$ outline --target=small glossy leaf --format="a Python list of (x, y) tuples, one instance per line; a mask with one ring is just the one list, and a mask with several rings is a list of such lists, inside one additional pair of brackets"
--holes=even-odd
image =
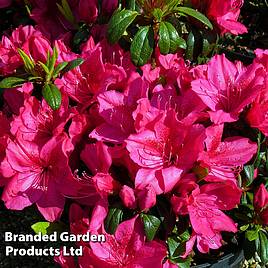
[(49, 228), (50, 224), (50, 222), (38, 222), (34, 224), (30, 227), (34, 230), (34, 232), (37, 234), (41, 232), (43, 236), (44, 235), (48, 233), (47, 230)]
[(245, 165), (244, 168), (244, 170), (246, 177), (247, 184), (246, 185), (248, 186), (253, 182), (254, 178), (254, 166), (252, 165)]
[(79, 58), (76, 59), (69, 62), (68, 61), (68, 65), (62, 70), (62, 74), (66, 73), (71, 70), (81, 65), (84, 61), (83, 59)]
[(259, 247), (258, 254), (261, 260), (264, 265), (268, 264), (268, 236), (266, 232), (260, 231), (259, 234)]
[(253, 230), (248, 230), (246, 233), (246, 238), (250, 241), (252, 241), (258, 238), (259, 232), (259, 228), (257, 228)]
[(37, 234), (41, 232), (43, 236), (44, 235), (49, 235), (55, 232), (60, 233), (64, 231), (68, 230), (68, 226), (61, 222), (38, 222), (34, 224), (31, 227), (34, 231)]
[(42, 94), (43, 96), (46, 101), (53, 110), (58, 110), (61, 104), (61, 99), (62, 99), (60, 90), (53, 84), (47, 84), (43, 87)]
[(113, 15), (108, 24), (107, 36), (110, 43), (113, 44), (117, 43), (124, 33), (128, 27), (134, 20), (138, 14), (136, 11), (122, 9), (124, 10), (117, 10)]
[(26, 82), (26, 80), (21, 78), (15, 77), (6, 77), (8, 78), (4, 78), (0, 83), (0, 88), (4, 89), (7, 88), (12, 88), (17, 87), (21, 85), (25, 82)]
[(153, 52), (154, 46), (154, 35), (152, 27), (148, 26), (145, 26), (140, 29), (136, 34), (133, 40), (130, 48), (131, 56), (132, 60), (136, 66), (141, 66), (147, 63), (147, 62), (150, 58)]
[(141, 214), (141, 218), (142, 218), (144, 224), (144, 228), (146, 236), (149, 241), (153, 240), (159, 227), (160, 227), (161, 221), (156, 217), (152, 215), (146, 214)]
[(178, 7), (177, 6), (176, 11), (185, 15), (187, 15), (193, 17), (201, 22), (208, 27), (208, 28), (213, 29), (213, 26), (207, 17), (198, 11), (194, 9), (187, 7)]
[(167, 22), (162, 22), (160, 23), (159, 34), (159, 40), (158, 45), (159, 43), (160, 52), (163, 54), (174, 53), (180, 48), (186, 49), (186, 43), (184, 39), (180, 37), (177, 31), (173, 25), (171, 23)]
[(111, 208), (105, 220), (105, 228), (108, 233), (113, 234), (114, 234), (118, 226), (122, 220), (123, 214), (123, 213), (122, 209), (118, 208)]

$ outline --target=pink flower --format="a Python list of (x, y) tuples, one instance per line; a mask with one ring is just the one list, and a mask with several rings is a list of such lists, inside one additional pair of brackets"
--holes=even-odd
[[(247, 118), (246, 118), (252, 128), (258, 128), (263, 134), (267, 136), (268, 134), (268, 97), (267, 90), (263, 91), (262, 91), (253, 103), (250, 109), (247, 114)], [(265, 88), (268, 88), (268, 73), (267, 75), (268, 67), (268, 50), (264, 50), (258, 49), (255, 52), (256, 56), (257, 56), (254, 62), (258, 64), (262, 64), (266, 71), (265, 82)]]
[(91, 250), (84, 251), (84, 256), (79, 259), (80, 268), (87, 268), (89, 263), (95, 268), (107, 267), (108, 268), (117, 268), (121, 267), (132, 268), (139, 267), (148, 268), (152, 267), (161, 268), (163, 259), (166, 255), (166, 247), (161, 243), (156, 241), (146, 242), (142, 224), (140, 219), (136, 217), (123, 222), (118, 226), (114, 235), (106, 234), (106, 241), (102, 243), (96, 243), (90, 242)]
[(44, 99), (41, 104), (35, 97), (30, 97), (24, 101), (24, 106), (20, 110), (19, 116), (15, 117), (11, 125), (11, 133), (15, 136), (20, 135), (23, 139), (23, 140), (37, 143), (41, 147), (54, 136), (60, 135), (65, 132), (64, 128), (67, 122), (74, 114), (75, 110), (69, 109), (68, 106), (68, 98), (65, 96), (63, 96), (62, 104), (59, 110), (53, 111), (49, 106)]
[(253, 102), (263, 88), (264, 86), (264, 76), (265, 74), (262, 66), (258, 64), (254, 63), (247, 67), (243, 67), (240, 62), (235, 64), (226, 59), (225, 55), (218, 55), (213, 57), (207, 66), (207, 79), (202, 78), (194, 80), (192, 83), (192, 88), (210, 109), (209, 114), (212, 122), (219, 124), (225, 122), (232, 122), (237, 121), (240, 113), (244, 108), (244, 107)]
[(183, 172), (192, 168), (194, 163), (197, 159), (199, 152), (202, 151), (205, 135), (203, 126), (197, 124), (195, 125), (186, 125), (177, 120), (174, 110), (170, 110), (156, 120), (156, 122), (150, 130), (150, 128), (146, 128), (138, 133), (130, 135), (126, 141), (128, 150), (130, 154), (131, 159), (140, 166), (140, 168), (136, 176), (135, 182), (136, 188), (142, 189), (149, 184), (153, 186), (157, 194), (170, 191), (176, 184), (179, 180)]
[(130, 77), (128, 82), (128, 86), (125, 92), (121, 93), (114, 90), (108, 91), (103, 93), (98, 96), (99, 106), (99, 112), (105, 121), (104, 123), (99, 125), (89, 136), (100, 140), (109, 141), (117, 143), (122, 143), (129, 135), (135, 131), (134, 126), (134, 122), (132, 114), (137, 106), (137, 100), (147, 95), (147, 83), (145, 83), (139, 75), (134, 75)]
[(254, 207), (257, 212), (259, 215), (263, 224), (268, 225), (268, 192), (263, 184), (261, 184), (254, 196)]
[(222, 34), (229, 32), (236, 35), (246, 33), (248, 29), (242, 24), (236, 21), (239, 19), (240, 9), (245, 1), (241, 0), (227, 0), (223, 2), (216, 0), (207, 0), (203, 1), (197, 0), (190, 0), (196, 9), (197, 7), (201, 12), (205, 13), (208, 17), (210, 19), (216, 24)]
[(236, 170), (239, 171), (238, 168), (249, 161), (257, 151), (257, 145), (248, 139), (237, 136), (227, 138), (222, 141), (221, 142), (223, 130), (223, 124), (209, 127), (206, 129), (206, 133), (207, 137), (205, 141), (206, 147), (206, 151), (201, 153), (199, 157), (200, 165), (205, 168), (208, 168), (208, 176), (205, 177), (205, 180), (210, 181), (223, 181), (230, 180), (236, 183)]
[(71, 171), (68, 165), (68, 158), (66, 154), (72, 149), (67, 139), (62, 136), (57, 136), (48, 141), (40, 150), (35, 143), (26, 142), (20, 139), (13, 141), (9, 141), (6, 151), (6, 160), (12, 169), (14, 174), (5, 187), (2, 198), (9, 209), (21, 210), (26, 207), (36, 203), (39, 210), (48, 221), (53, 221), (59, 219), (64, 207), (65, 200), (64, 195), (73, 196), (77, 188), (72, 176)]
[(96, 101), (96, 97), (101, 93), (105, 92), (108, 88), (111, 89), (116, 86), (116, 88), (122, 88), (123, 82), (126, 78), (126, 73), (124, 69), (120, 66), (113, 64), (107, 63), (103, 63), (102, 54), (101, 48), (97, 47), (92, 51), (85, 55), (85, 62), (80, 66), (64, 75), (63, 78), (57, 81), (57, 85), (65, 92), (70, 96), (76, 101), (80, 103), (85, 107), (89, 106)]
[[(218, 183), (206, 184), (200, 187), (196, 186), (196, 187), (189, 196), (183, 199), (175, 196), (172, 197), (171, 202), (175, 211), (180, 214), (180, 213), (184, 214), (188, 211), (192, 227), (199, 240), (199, 243), (204, 243), (208, 246), (200, 250), (202, 252), (208, 252), (209, 248), (215, 249), (221, 247), (221, 238), (220, 233), (221, 231), (232, 232), (236, 232), (237, 230), (236, 226), (232, 219), (225, 215), (221, 210), (228, 210), (233, 209), (236, 205), (240, 203), (241, 190), (231, 182), (226, 182), (224, 183)], [(184, 188), (183, 184), (181, 184), (181, 188)], [(183, 204), (180, 203), (183, 200)]]
[(19, 26), (18, 28), (13, 31), (11, 37), (8, 37), (4, 35), (0, 44), (0, 72), (4, 74), (9, 74), (15, 71), (16, 68), (23, 65), (23, 62), (17, 51), (18, 48), (22, 48), (30, 37), (33, 36), (39, 36), (42, 34), (41, 33), (37, 31), (31, 26)]

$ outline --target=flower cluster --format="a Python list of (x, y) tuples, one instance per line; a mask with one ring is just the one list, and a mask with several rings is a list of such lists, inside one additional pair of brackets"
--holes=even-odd
[[(79, 53), (71, 51), (71, 32), (80, 20), (90, 24), (96, 23), (99, 12), (98, 1), (77, 0), (69, 2), (72, 12), (67, 16), (66, 9), (55, 1), (30, 1), (32, 9), (31, 16), (36, 26), (21, 26), (3, 36), (0, 45), (0, 72), (3, 77), (23, 75), (27, 67), (18, 51), (22, 51), (35, 63), (34, 70), (39, 76), (43, 75), (42, 64), (47, 62), (55, 47), (58, 53), (55, 66), (78, 59), (84, 59), (82, 64), (55, 77), (53, 83), (60, 91), (62, 97), (60, 109), (52, 109), (40, 93), (40, 81), (27, 81), (16, 87), (3, 90), (0, 118), (0, 184), (3, 188), (2, 199), (8, 209), (19, 210), (34, 204), (46, 220), (51, 222), (60, 220), (67, 198), (72, 203), (69, 212), (71, 233), (80, 234), (87, 232), (106, 234), (106, 243), (82, 243), (84, 255), (78, 259), (79, 267), (176, 267), (169, 241), (171, 237), (187, 230), (188, 237), (183, 241), (184, 248), (178, 257), (182, 261), (197, 251), (204, 253), (220, 248), (224, 243), (223, 232), (237, 233), (241, 222), (230, 215), (240, 206), (240, 201), (251, 188), (241, 183), (245, 166), (250, 167), (260, 150), (260, 143), (256, 138), (256, 133), (263, 137), (268, 135), (268, 51), (258, 49), (253, 63), (246, 66), (241, 61), (231, 62), (224, 54), (215, 56), (205, 65), (191, 66), (179, 53), (162, 55), (156, 47), (154, 62), (146, 64), (138, 70), (131, 61), (130, 54), (117, 45), (110, 45), (105, 38), (106, 24), (93, 24), (90, 37), (81, 45)], [(246, 28), (237, 21), (242, 1), (193, 1), (193, 5), (209, 17), (222, 34), (229, 32), (237, 34), (246, 32)], [(261, 179), (254, 189), (254, 222), (260, 226), (268, 225), (268, 193)], [(102, 1), (101, 16), (110, 16), (118, 5), (118, 1)], [(55, 260), (63, 267), (76, 267), (74, 259), (61, 256)], [(157, 224), (154, 234), (148, 225), (149, 220)], [(253, 181), (258, 181), (260, 173), (255, 166)], [(2, 1), (0, 8), (8, 6), (10, 1)], [(109, 221), (117, 225), (111, 228)]]

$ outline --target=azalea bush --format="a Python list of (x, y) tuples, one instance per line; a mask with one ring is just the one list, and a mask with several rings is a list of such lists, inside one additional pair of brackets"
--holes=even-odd
[[(244, 3), (240, 0), (213, 1), (145, 0), (134, 1), (102, 0), (65, 0), (53, 1), (31, 0), (0, 1), (1, 14), (0, 71), (1, 108), (0, 117), (0, 184), (3, 188), (2, 199), (7, 209), (21, 210), (34, 205), (45, 220), (32, 224), (34, 232), (69, 231), (74, 234), (105, 234), (106, 242), (77, 242), (77, 246), (83, 246), (83, 256), (76, 258), (63, 256), (55, 257), (55, 261), (63, 267), (128, 267), (161, 268), (190, 267), (208, 260), (212, 263), (224, 255), (244, 248), (246, 259), (257, 258), (263, 266), (268, 262), (268, 50), (247, 48), (241, 45), (250, 35), (246, 26), (239, 22), (240, 11)], [(267, 2), (256, 3), (251, 0), (247, 5), (267, 10)], [(246, 56), (237, 52), (248, 51)]]

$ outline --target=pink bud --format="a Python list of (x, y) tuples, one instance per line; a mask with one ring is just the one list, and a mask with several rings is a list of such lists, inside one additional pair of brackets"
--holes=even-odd
[(263, 184), (261, 184), (259, 188), (255, 194), (254, 199), (254, 206), (258, 209), (260, 209), (264, 207), (268, 204), (268, 192)]
[(119, 194), (119, 195), (123, 202), (125, 206), (131, 209), (135, 209), (137, 205), (136, 198), (134, 192), (134, 190), (126, 185), (124, 185), (121, 190)]
[(152, 186), (147, 186), (147, 187), (139, 191), (138, 191), (137, 195), (140, 209), (142, 210), (146, 210), (152, 207), (156, 204), (156, 193)]

